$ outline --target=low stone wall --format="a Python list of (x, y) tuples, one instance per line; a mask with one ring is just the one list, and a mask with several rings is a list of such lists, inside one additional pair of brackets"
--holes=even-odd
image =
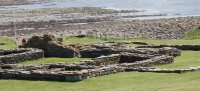
[(104, 42), (107, 43), (111, 43), (124, 44), (132, 44), (145, 45), (152, 45), (152, 44), (145, 42), (139, 41), (135, 41), (133, 42)]
[[(181, 50), (178, 49), (173, 47), (163, 47), (158, 49), (160, 55), (165, 55), (177, 57), (177, 56), (181, 56)], [(154, 49), (155, 49), (155, 48), (154, 47)]]
[(180, 56), (181, 55), (181, 51), (178, 49), (170, 47), (166, 47), (154, 48), (140, 48), (124, 47), (120, 47), (114, 46), (116, 47), (105, 48), (101, 47), (103, 48), (92, 47), (88, 47), (84, 49), (80, 50), (80, 54), (82, 58), (95, 58), (103, 55), (105, 56), (113, 54), (119, 54), (124, 52), (131, 53), (143, 54), (156, 55), (156, 56), (161, 55), (177, 56)]
[(74, 50), (73, 48), (69, 46), (65, 46), (60, 44), (51, 43), (47, 45), (46, 48), (48, 49), (44, 49), (45, 51), (45, 57), (55, 57), (68, 58), (72, 58), (76, 56), (75, 52), (75, 48)]
[(84, 75), (83, 78), (88, 78), (100, 76), (112, 74), (120, 72), (124, 72), (124, 68), (114, 65), (108, 65), (110, 66), (105, 66), (95, 69), (87, 70), (89, 71), (83, 70), (85, 73), (82, 75)]
[(182, 73), (196, 71), (200, 71), (200, 66), (196, 67), (189, 67), (185, 69), (160, 69), (156, 68), (146, 67), (132, 68), (126, 68), (125, 70), (129, 72), (131, 71), (144, 72), (148, 72), (163, 73)]
[[(71, 65), (73, 64), (67, 65), (58, 65), (60, 64), (56, 65), (54, 64), (49, 66), (51, 67), (48, 69), (62, 68), (63, 68), (68, 71), (80, 71), (86, 69), (95, 69), (95, 66), (87, 65), (88, 66), (84, 65), (73, 65), (75, 64)], [(60, 67), (59, 68), (59, 66), (60, 66)]]
[(119, 54), (123, 52), (134, 53), (140, 53), (141, 51), (134, 48), (99, 48), (101, 49), (93, 48), (86, 48), (88, 49), (81, 50), (80, 53), (81, 57), (84, 58), (95, 58), (101, 56), (107, 56), (113, 54)]
[(26, 80), (41, 80), (56, 81), (62, 81), (73, 82), (80, 81), (82, 80), (81, 73), (71, 71), (71, 72), (64, 71), (59, 73), (44, 71), (36, 71), (38, 70), (32, 71), (19, 71), (3, 70), (5, 71), (0, 71), (0, 77), (1, 77), (0, 79), (11, 79)]
[(119, 63), (121, 56), (120, 54), (114, 54), (112, 55), (99, 57), (92, 61), (86, 61), (70, 64), (64, 64), (60, 63), (54, 64), (45, 64), (41, 65), (25, 66), (20, 66), (8, 64), (4, 65), (1, 65), (0, 72), (0, 79), (11, 79), (30, 80), (40, 80), (57, 81), (76, 82), (85, 79), (89, 78), (94, 77), (100, 76), (107, 75), (119, 72), (123, 72), (128, 68), (135, 67), (133, 68), (140, 67), (149, 67), (149, 66), (165, 64), (172, 63), (173, 61), (173, 57), (171, 56), (161, 56), (152, 58), (147, 60), (134, 62), (135, 63), (125, 63), (119, 64)]
[(167, 56), (163, 55), (165, 56), (159, 56), (149, 59), (142, 61), (137, 61), (133, 63), (125, 63), (119, 64), (120, 66), (125, 67), (135, 67), (133, 68), (142, 67), (149, 67), (153, 66), (166, 64), (170, 64), (174, 62), (174, 57), (172, 56)]
[[(121, 67), (119, 67), (115, 65), (105, 66), (99, 67), (101, 66), (96, 67), (92, 69), (90, 68), (88, 68), (78, 69), (84, 66), (81, 66), (80, 67), (76, 66), (72, 66), (66, 65), (63, 67), (57, 68), (59, 67), (48, 69), (42, 69), (28, 70), (20, 69), (16, 70), (10, 69), (1, 69), (0, 72), (0, 79), (11, 79), (28, 80), (39, 80), (56, 81), (74, 82), (80, 81), (84, 79), (100, 76), (112, 74), (119, 72), (123, 72), (125, 70)], [(20, 68), (19, 66), (18, 68)], [(79, 67), (77, 68), (75, 67)]]
[(7, 49), (8, 50), (4, 49), (1, 49), (0, 52), (0, 56), (14, 54), (21, 53), (29, 51), (30, 50), (22, 49), (9, 49), (11, 50)]
[[(81, 57), (85, 57), (94, 58), (90, 60), (85, 60), (71, 64), (64, 63), (48, 64), (35, 65), (25, 66), (21, 66), (14, 64), (6, 64), (0, 65), (0, 79), (4, 79), (37, 80), (58, 81), (75, 82), (80, 81), (84, 79), (111, 74), (119, 72), (129, 71), (134, 69), (135, 68), (145, 67), (149, 67), (157, 65), (168, 64), (174, 62), (174, 57), (182, 55), (179, 49), (166, 47), (162, 48), (141, 48), (123, 47), (123, 44), (97, 44), (78, 46), (74, 45), (64, 46), (63, 45), (56, 42), (56, 43), (53, 42), (54, 38), (52, 39), (47, 36), (45, 37), (47, 38), (39, 37), (33, 39), (40, 40), (35, 43), (33, 40), (29, 40), (29, 42), (23, 46), (29, 46), (39, 48), (44, 50), (45, 54), (46, 55), (50, 56), (63, 57), (74, 57), (74, 53), (78, 53), (80, 52)], [(23, 51), (19, 51), (5, 52), (7, 51), (1, 52), (0, 50), (0, 55), (7, 55), (11, 53), (19, 54), (28, 52), (30, 51), (25, 50)], [(73, 48), (77, 50), (79, 51), (72, 50)], [(38, 50), (40, 49), (36, 49), (34, 50)], [(73, 47), (71, 48), (68, 47)]]
[(131, 42), (131, 44), (135, 44), (142, 45), (152, 45), (152, 44), (144, 42), (137, 41), (135, 42)]
[(99, 64), (97, 66), (105, 65), (118, 64), (119, 63), (121, 59), (121, 55), (119, 54), (114, 54), (107, 56), (103, 56), (95, 58), (94, 60), (99, 62), (96, 62)]
[(0, 69), (18, 69), (18, 66), (15, 64), (4, 64), (0, 66)]
[(103, 49), (89, 49), (81, 50), (80, 53), (81, 57), (84, 58), (95, 58), (103, 55), (106, 56), (112, 54), (116, 54), (116, 51), (112, 50), (114, 49), (109, 48), (105, 48)]
[(140, 46), (136, 48), (157, 48), (170, 47), (176, 48), (182, 50), (187, 50), (200, 51), (200, 45), (161, 45), (157, 46)]
[[(75, 64), (48, 64), (44, 65), (28, 66), (27, 67), (25, 66), (18, 67), (15, 65), (11, 65), (1, 66), (0, 75), (0, 79), (11, 79), (30, 80), (40, 80), (57, 81), (76, 82), (81, 80), (99, 76), (107, 75), (119, 72), (123, 72), (127, 70), (127, 68), (134, 67), (144, 67), (156, 65), (165, 64), (173, 62), (173, 57), (167, 56), (161, 56), (159, 57), (155, 57), (155, 58), (143, 61), (139, 61), (134, 63), (132, 63), (114, 64), (105, 66), (105, 64), (99, 65), (101, 66), (91, 65), (78, 65), (74, 63)], [(121, 58), (117, 55), (112, 55), (117, 59)], [(104, 57), (96, 59), (104, 61), (105, 59)], [(108, 56), (111, 58), (114, 58), (110, 56)]]
[[(74, 64), (81, 65), (98, 65), (96, 66), (105, 65), (115, 64), (124, 63), (134, 63), (139, 61), (150, 60), (162, 60), (164, 54), (167, 57), (165, 58), (171, 57), (171, 58), (178, 56), (182, 55), (181, 54), (181, 51), (175, 48), (171, 48), (167, 47), (163, 48), (155, 49), (155, 50), (150, 48), (149, 50), (149, 48), (139, 49), (134, 49), (135, 53), (130, 52), (130, 53), (123, 50), (117, 50), (122, 52), (117, 52), (121, 54), (117, 54), (105, 56), (98, 57), (92, 60), (87, 60), (76, 63)], [(168, 62), (172, 63), (171, 61)], [(174, 59), (170, 59), (172, 60)], [(157, 57), (159, 58), (156, 58)]]
[(122, 54), (120, 59), (120, 63), (134, 63), (132, 62), (140, 61), (148, 59), (155, 57), (155, 55), (144, 54), (132, 53), (126, 53)]
[(44, 56), (44, 52), (43, 51), (39, 49), (25, 48), (20, 48), (18, 49), (2, 50), (0, 50), (0, 62), (6, 64), (12, 64), (26, 61), (35, 60), (41, 58), (45, 57)]
[[(159, 55), (158, 56), (152, 55), (132, 53), (128, 53), (124, 54), (114, 54), (106, 56), (102, 56), (94, 59), (92, 60), (85, 60), (78, 62), (72, 64), (79, 65), (86, 65), (86, 66), (90, 65), (97, 66), (101, 66), (117, 64), (123, 65), (123, 67), (129, 67), (129, 65), (136, 66), (134, 67), (147, 66), (151, 66), (165, 64), (169, 64), (173, 62), (174, 62), (174, 58), (173, 56)], [(120, 64), (121, 63), (123, 64)]]
[(119, 54), (113, 54), (106, 56), (102, 56), (95, 58), (91, 60), (84, 60), (73, 64), (80, 65), (87, 65), (102, 66), (103, 65), (104, 66), (108, 65), (117, 64), (120, 62), (121, 55)]

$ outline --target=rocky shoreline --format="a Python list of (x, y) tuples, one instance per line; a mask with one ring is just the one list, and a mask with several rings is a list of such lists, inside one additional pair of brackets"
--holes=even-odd
[(22, 10), (12, 11), (2, 10), (0, 13), (0, 36), (14, 37), (14, 21), (18, 37), (26, 37), (28, 38), (34, 35), (51, 33), (57, 36), (62, 36), (81, 35), (79, 34), (88, 35), (93, 35), (98, 37), (107, 38), (109, 37), (114, 38), (141, 38), (141, 37), (157, 39), (177, 39), (189, 31), (200, 26), (200, 16), (190, 17), (167, 18), (159, 19), (149, 19), (145, 20), (133, 19), (124, 19), (124, 17), (129, 17), (129, 15), (125, 16), (121, 16), (120, 14), (126, 14), (139, 12), (135, 10), (119, 10), (105, 9), (93, 7), (84, 7), (80, 8), (65, 8), (61, 9), (57, 8), (51, 9), (27, 10)]
[[(34, 22), (36, 21), (25, 22), (21, 22), (16, 24), (17, 30), (17, 34), (20, 38), (20, 36), (43, 34), (51, 32), (53, 34), (58, 36), (63, 35), (67, 36), (68, 35), (91, 34), (95, 36), (104, 37), (117, 37), (124, 38), (126, 35), (126, 38), (136, 38), (141, 37), (157, 39), (177, 39), (187, 32), (191, 30), (200, 26), (200, 17), (185, 17), (183, 18), (176, 18), (162, 19), (142, 20), (125, 21), (121, 20), (117, 20), (111, 19), (111, 20), (104, 18), (96, 18), (80, 19), (68, 20), (64, 20), (58, 21), (60, 20), (48, 21), (40, 21)], [(14, 33), (13, 28), (13, 23), (11, 23), (7, 25), (0, 25), (1, 27), (1, 36), (7, 36), (12, 37)]]
[(0, 0), (0, 6), (7, 6), (20, 5), (24, 5), (38, 3), (42, 3), (47, 2), (45, 3), (54, 1), (56, 0)]

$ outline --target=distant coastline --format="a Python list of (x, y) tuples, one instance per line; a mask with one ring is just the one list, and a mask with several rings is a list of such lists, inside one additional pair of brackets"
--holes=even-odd
[(25, 5), (37, 3), (49, 3), (47, 2), (57, 1), (55, 0), (0, 0), (0, 6), (7, 6), (20, 5)]

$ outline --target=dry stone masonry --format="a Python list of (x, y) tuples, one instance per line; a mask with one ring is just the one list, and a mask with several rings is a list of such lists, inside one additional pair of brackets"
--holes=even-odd
[[(114, 42), (100, 43), (80, 45), (81, 44), (64, 45), (57, 40), (54, 36), (49, 35), (45, 35), (41, 37), (35, 36), (28, 40), (28, 42), (21, 47), (26, 47), (21, 49), (5, 50), (0, 51), (0, 62), (5, 64), (0, 64), (0, 79), (8, 79), (31, 80), (37, 80), (58, 81), (71, 82), (75, 82), (94, 77), (112, 74), (120, 72), (128, 72), (132, 71), (145, 72), (170, 73), (181, 73), (200, 70), (200, 67), (192, 67), (184, 69), (160, 69), (152, 68), (152, 66), (162, 65), (166, 64), (170, 64), (174, 62), (174, 57), (181, 56), (181, 51), (178, 49), (183, 49), (175, 46), (163, 46), (155, 47), (147, 43), (139, 42)], [(70, 64), (64, 63), (47, 64), (33, 65), (22, 65), (10, 64), (15, 63), (22, 62), (27, 60), (31, 60), (43, 57), (44, 54), (46, 58), (47, 57), (74, 57), (93, 58), (90, 60), (84, 60)], [(134, 44), (132, 43), (147, 45), (139, 48), (132, 47), (128, 47), (127, 44)], [(37, 49), (30, 49), (32, 48), (39, 48)]]
[[(52, 64), (33, 65), (31, 66), (10, 65), (9, 64), (1, 66), (0, 75), (0, 79), (10, 79), (31, 80), (39, 80), (58, 81), (75, 82), (94, 77), (112, 74), (119, 72), (123, 72), (127, 70), (128, 68), (133, 67), (150, 67), (156, 65), (168, 64), (173, 62), (173, 60), (174, 56), (163, 55), (158, 53), (159, 56), (155, 56), (146, 54), (132, 53), (119, 53), (117, 54), (113, 54), (106, 56), (102, 56), (95, 58), (91, 60), (85, 60), (71, 64), (62, 63)], [(125, 59), (127, 58), (125, 57), (131, 57), (129, 58)], [(130, 58), (132, 58), (131, 60), (130, 62)], [(137, 59), (140, 58), (140, 60)], [(142, 49), (138, 50), (139, 51)]]
[(196, 66), (198, 67), (190, 67), (183, 69), (160, 69), (148, 67), (140, 67), (136, 68), (132, 67), (125, 69), (125, 70), (129, 72), (130, 71), (144, 72), (148, 72), (163, 73), (182, 73), (195, 71), (199, 71), (200, 70), (200, 66)]
[(51, 35), (46, 35), (42, 36), (33, 36), (33, 37), (29, 39), (27, 43), (21, 46), (21, 47), (28, 48), (35, 48), (42, 49), (44, 52), (44, 56), (47, 57), (56, 57), (69, 58), (73, 58), (75, 55), (75, 49), (73, 47), (64, 45), (60, 42), (59, 43), (58, 39)]
[(153, 45), (149, 46), (140, 46), (137, 48), (157, 48), (170, 47), (176, 48), (182, 50), (187, 50), (200, 51), (200, 45), (173, 45), (169, 44), (171, 45), (165, 45), (151, 46)]
[(8, 64), (12, 64), (21, 62), (26, 61), (35, 60), (41, 58), (43, 58), (44, 54), (44, 53), (43, 51), (39, 49), (27, 48), (20, 48), (16, 49), (2, 50), (0, 50), (0, 63)]
[(173, 58), (174, 60), (174, 57), (172, 56), (160, 56), (156, 57), (149, 59), (141, 61), (137, 61), (132, 63), (124, 63), (120, 64), (120, 66), (125, 67), (135, 67), (133, 68), (142, 67), (149, 67), (153, 66), (166, 64), (170, 64), (174, 62)]

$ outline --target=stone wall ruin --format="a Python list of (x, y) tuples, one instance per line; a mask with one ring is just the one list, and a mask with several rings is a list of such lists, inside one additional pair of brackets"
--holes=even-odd
[(154, 45), (148, 46), (140, 46), (136, 48), (158, 48), (169, 47), (176, 48), (182, 50), (187, 50), (200, 51), (200, 45), (174, 45), (168, 44), (170, 45), (164, 45), (152, 46)]
[(28, 40), (26, 44), (25, 44), (20, 47), (27, 48), (36, 48), (40, 49), (44, 51), (44, 56), (47, 57), (56, 57), (67, 58), (71, 58), (75, 57), (75, 50), (74, 48), (70, 46), (64, 45), (60, 42), (59, 43), (58, 39), (51, 35), (45, 35), (41, 36), (34, 36)]
[[(172, 70), (168, 69), (156, 69), (150, 67), (154, 66), (174, 63), (174, 57), (181, 56), (181, 52), (178, 48), (170, 46), (150, 47), (146, 47), (150, 45), (146, 43), (142, 43), (145, 47), (136, 48), (134, 47), (128, 47), (127, 44), (134, 43), (141, 43), (139, 42), (126, 42), (100, 43), (80, 45), (77, 44), (73, 45), (69, 45), (65, 46), (52, 36), (46, 35), (41, 37), (35, 36), (33, 37), (24, 45), (22, 47), (28, 47), (39, 48), (34, 50), (40, 50), (39, 54), (44, 53), (45, 57), (78, 57), (93, 58), (90, 60), (84, 60), (70, 64), (64, 63), (47, 64), (33, 65), (22, 65), (10, 64), (10, 62), (15, 62), (11, 59), (7, 59), (11, 61), (4, 61), (0, 60), (3, 63), (9, 63), (0, 65), (0, 79), (8, 79), (31, 80), (37, 80), (58, 81), (71, 82), (75, 82), (94, 77), (112, 74), (120, 72), (128, 72), (132, 71), (145, 72), (170, 73), (176, 73), (189, 72), (195, 70), (199, 70), (199, 67), (182, 69), (176, 69)], [(12, 50), (8, 51), (0, 52), (0, 55), (8, 55), (11, 53), (19, 54), (28, 52), (30, 51), (20, 49), (21, 51)], [(25, 56), (32, 58), (33, 54), (26, 54)], [(21, 62), (25, 60), (20, 61), (16, 60), (16, 62)]]
[(0, 51), (0, 63), (8, 64), (12, 64), (26, 61), (35, 60), (41, 58), (43, 58), (44, 54), (44, 53), (43, 51), (39, 49), (25, 48), (19, 48), (17, 49), (1, 50)]
[[(31, 66), (10, 65), (2, 65), (0, 69), (0, 79), (10, 79), (31, 80), (39, 80), (56, 81), (75, 82), (94, 77), (100, 76), (117, 73), (118, 72), (123, 72), (127, 70), (125, 69), (130, 69), (130, 67), (150, 67), (156, 65), (169, 64), (173, 62), (174, 60), (173, 61), (174, 56), (170, 56), (161, 54), (158, 52), (155, 53), (159, 53), (155, 56), (146, 54), (142, 52), (139, 52), (144, 54), (134, 53), (123, 53), (113, 54), (106, 56), (102, 56), (95, 58), (91, 60), (85, 60), (71, 64), (62, 63), (52, 64), (33, 65)], [(126, 59), (122, 57), (125, 56), (137, 59), (137, 58), (141, 58), (141, 60), (137, 60), (131, 61), (130, 62), (128, 58)]]
[(149, 67), (140, 67), (136, 68), (132, 67), (126, 69), (126, 71), (130, 72), (129, 71), (133, 72), (131, 71), (144, 72), (148, 72), (163, 73), (182, 73), (195, 71), (199, 71), (200, 70), (200, 66), (196, 66), (198, 67), (190, 67), (183, 69), (161, 69)]

